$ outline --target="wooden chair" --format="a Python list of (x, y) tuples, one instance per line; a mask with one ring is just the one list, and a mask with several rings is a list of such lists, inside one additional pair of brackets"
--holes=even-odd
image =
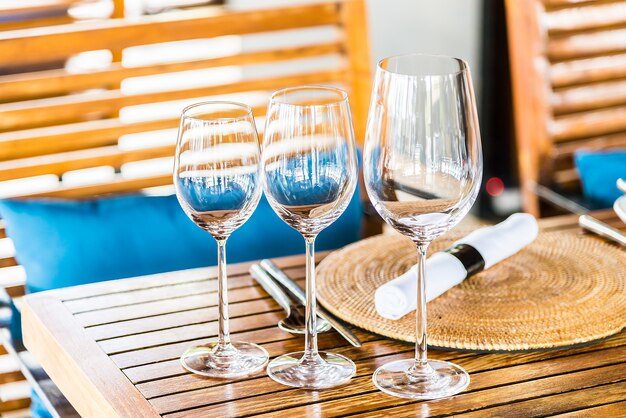
[(567, 193), (580, 193), (580, 185), (577, 173), (573, 165), (573, 154), (578, 148), (601, 149), (626, 146), (626, 1), (584, 0), (506, 0), (507, 21), (520, 180), (522, 184), (525, 210), (536, 215), (540, 214), (540, 202), (529, 186), (535, 182), (558, 188)]
[[(205, 57), (178, 58), (158, 63), (151, 59), (162, 50), (149, 53), (150, 62), (129, 64), (113, 59), (106, 67), (77, 72), (62, 68), (0, 76), (0, 193), (6, 198), (88, 198), (101, 195), (149, 191), (156, 187), (171, 185), (170, 163), (163, 160), (172, 157), (180, 110), (187, 103), (218, 96), (252, 103), (256, 118), (262, 118), (270, 91), (283, 87), (307, 84), (331, 84), (348, 89), (358, 141), (363, 141), (371, 84), (364, 0), (338, 0), (330, 2), (292, 6), (273, 9), (233, 11), (221, 6), (210, 6), (130, 19), (110, 19), (0, 32), (0, 68), (7, 64), (27, 65), (48, 60), (65, 59), (85, 52), (98, 50), (123, 51), (124, 56), (142, 45), (173, 45), (167, 43), (199, 39), (212, 39), (218, 45), (237, 46)], [(0, 282), (10, 297), (18, 301), (24, 293), (24, 275), (11, 253), (10, 240), (0, 228)], [(102, 170), (107, 173), (88, 184), (69, 184), (68, 179), (73, 172), (87, 169)], [(192, 71), (216, 70), (209, 83), (190, 86), (184, 82), (197, 76)], [(146, 90), (132, 90), (131, 84), (172, 73), (175, 78), (155, 82)], [(168, 110), (162, 114), (152, 108), (133, 119), (127, 116), (138, 107), (162, 103)], [(0, 410), (28, 406), (28, 398), (0, 404)], [(17, 371), (0, 375), (0, 383), (7, 383), (22, 377)], [(299, 33), (318, 29), (322, 33), (299, 43)], [(160, 165), (156, 172), (136, 170), (138, 164)], [(266, 45), (261, 48), (254, 47), (261, 39)], [(152, 131), (149, 137), (136, 135)], [(151, 141), (152, 135), (165, 140)]]

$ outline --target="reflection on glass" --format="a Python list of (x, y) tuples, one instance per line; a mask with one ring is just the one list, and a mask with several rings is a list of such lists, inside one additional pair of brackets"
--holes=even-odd
[(219, 308), (218, 339), (203, 345), (191, 348), (182, 355), (181, 360), (184, 367), (194, 373), (214, 377), (234, 378), (248, 375), (262, 370), (268, 359), (266, 350), (255, 344), (231, 341), (229, 331), (226, 262), (226, 242), (229, 236), (251, 216), (259, 201), (262, 191), (260, 185), (260, 152), (257, 134), (251, 110), (248, 106), (229, 102), (205, 102), (185, 108), (181, 120), (177, 143), (174, 173), (174, 183), (178, 199), (184, 211), (196, 224), (214, 237), (218, 245), (218, 284)]
[(457, 224), (468, 212), (476, 198), (482, 177), (482, 159), (478, 124), (469, 68), (463, 60), (439, 56), (407, 55), (384, 59), (378, 65), (369, 114), (364, 156), (366, 189), (376, 209), (387, 223), (414, 241), (418, 250), (418, 284), (416, 320), (416, 359), (391, 362), (380, 367), (373, 376), (374, 384), (383, 391), (395, 396), (422, 399), (436, 399), (460, 392), (469, 384), (469, 376), (463, 369), (449, 362), (428, 360), (426, 349), (426, 312), (424, 270), (427, 248), (430, 242)]
[(316, 236), (339, 217), (347, 206), (354, 192), (357, 180), (357, 164), (355, 144), (346, 92), (337, 89), (318, 87), (299, 87), (281, 90), (274, 93), (270, 101), (263, 144), (262, 161), (265, 192), (269, 202), (280, 218), (303, 235), (306, 243), (306, 292), (307, 296), (306, 317), (305, 351), (287, 354), (272, 360), (268, 366), (268, 373), (271, 378), (285, 385), (306, 388), (326, 388), (345, 383), (355, 374), (355, 364), (343, 355), (327, 352), (320, 352), (317, 347), (314, 245)]

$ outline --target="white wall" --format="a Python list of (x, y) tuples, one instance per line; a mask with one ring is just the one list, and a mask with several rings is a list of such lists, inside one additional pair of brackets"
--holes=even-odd
[(455, 56), (467, 60), (471, 68), (477, 95), (480, 95), (480, 56), (482, 0), (367, 0), (372, 65), (387, 56), (406, 53), (425, 53)]

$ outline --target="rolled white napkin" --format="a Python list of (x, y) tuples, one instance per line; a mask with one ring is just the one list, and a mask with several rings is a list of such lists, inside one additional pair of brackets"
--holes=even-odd
[[(516, 213), (497, 225), (479, 229), (454, 243), (452, 247), (444, 252), (435, 253), (426, 262), (426, 298), (427, 302), (439, 296), (449, 289), (459, 284), (467, 277), (491, 266), (511, 256), (527, 245), (534, 241), (538, 234), (538, 226), (535, 218), (531, 215), (523, 213)], [(386, 283), (378, 288), (375, 293), (375, 303), (376, 309), (381, 316), (388, 319), (396, 320), (417, 308), (417, 266), (413, 266), (408, 272)], [(469, 261), (479, 262), (468, 270), (462, 261), (464, 257), (458, 257), (452, 254), (460, 254), (460, 249), (468, 250), (467, 246), (471, 246), (470, 251), (463, 251), (471, 257), (476, 256), (477, 260), (469, 260), (465, 257), (465, 264)]]

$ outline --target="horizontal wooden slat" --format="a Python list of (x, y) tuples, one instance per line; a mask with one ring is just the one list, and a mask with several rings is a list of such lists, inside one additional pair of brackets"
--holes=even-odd
[(607, 28), (624, 25), (626, 22), (626, 3), (616, 2), (617, 3), (601, 4), (591, 7), (573, 8), (547, 13), (545, 17), (545, 22), (549, 31), (555, 33), (591, 30), (596, 30), (602, 28)]
[(13, 284), (4, 288), (8, 295), (13, 299), (23, 297), (25, 294), (25, 288), (23, 283), (19, 284)]
[(172, 175), (164, 175), (162, 176), (147, 177), (134, 179), (124, 179), (119, 177), (113, 181), (108, 183), (71, 187), (61, 187), (50, 191), (24, 194), (14, 197), (25, 198), (56, 198), (77, 199), (92, 198), (95, 196), (111, 194), (118, 194), (134, 192), (146, 188), (168, 185), (172, 184)]
[(9, 371), (0, 373), (0, 385), (3, 384), (16, 382), (25, 380), (25, 378), (19, 370), (15, 370), (13, 371)]
[[(523, 409), (528, 416), (554, 416), (555, 413), (570, 410), (574, 410), (578, 408), (611, 402), (619, 401), (623, 399), (626, 386), (626, 382), (620, 382), (579, 390), (513, 403), (493, 408), (489, 408), (465, 414), (457, 415), (463, 418), (480, 418), (486, 416), (498, 416), (507, 417), (514, 416), (518, 410)], [(594, 415), (597, 417), (616, 417), (619, 415)]]
[(626, 133), (619, 133), (614, 135), (594, 138), (588, 138), (578, 141), (560, 143), (556, 144), (554, 151), (554, 157), (557, 161), (563, 159), (568, 159), (571, 161), (576, 151), (583, 148), (587, 150), (604, 150), (621, 147), (626, 149)]
[(339, 23), (336, 3), (246, 11), (228, 11), (210, 7), (204, 9), (198, 8), (189, 11), (171, 12), (164, 16), (143, 16), (132, 20), (120, 19), (110, 19), (99, 21), (81, 22), (77, 24), (1, 32), (0, 37), (0, 64), (17, 61), (21, 62), (38, 61), (67, 56), (83, 51), (103, 49), (120, 50), (132, 46), (199, 38), (252, 33)]
[(626, 107), (616, 108), (589, 112), (561, 117), (556, 119), (550, 126), (550, 131), (555, 142), (560, 142), (597, 136), (615, 133), (626, 130)]
[(49, 96), (66, 94), (77, 91), (117, 85), (126, 78), (193, 70), (224, 66), (267, 63), (340, 53), (342, 49), (341, 43), (332, 43), (245, 53), (229, 56), (192, 61), (133, 67), (123, 67), (121, 63), (114, 63), (108, 68), (104, 70), (85, 73), (69, 73), (64, 70), (54, 70), (5, 76), (0, 78), (0, 102), (8, 102)]
[(51, 12), (60, 10), (64, 11), (68, 9), (71, 5), (75, 4), (79, 0), (22, 0), (19, 2), (8, 2), (0, 4), (0, 16), (18, 15), (25, 13), (32, 13)]
[(0, 161), (85, 149), (116, 144), (120, 135), (177, 127), (179, 123), (179, 118), (133, 123), (124, 123), (117, 119), (108, 119), (84, 122), (72, 124), (0, 133)]
[(10, 257), (6, 258), (0, 258), (0, 268), (7, 267), (15, 266), (18, 264), (17, 263), (14, 257)]
[(554, 176), (554, 181), (562, 187), (566, 188), (570, 188), (575, 187), (578, 183), (579, 185), (580, 179), (577, 171), (575, 168), (574, 168), (555, 171)]
[(0, 130), (25, 129), (31, 127), (37, 127), (49, 124), (59, 124), (75, 122), (85, 117), (85, 109), (89, 109), (89, 116), (95, 118), (110, 115), (119, 111), (122, 107), (129, 106), (225, 94), (264, 90), (273, 90), (284, 87), (300, 85), (341, 82), (345, 80), (345, 71), (337, 70), (330, 70), (279, 77), (248, 80), (220, 85), (133, 95), (125, 95), (119, 90), (102, 92), (96, 95), (77, 95), (27, 101), (0, 105)]
[(117, 168), (126, 163), (156, 158), (173, 156), (175, 151), (175, 145), (133, 150), (123, 150), (116, 146), (104, 147), (58, 154), (53, 154), (46, 156), (0, 162), (0, 181), (16, 179), (45, 174), (55, 174), (60, 175), (69, 171), (82, 169), (91, 167), (110, 166)]
[(560, 89), (553, 93), (551, 103), (553, 107), (553, 112), (558, 115), (608, 107), (626, 104), (626, 81), (614, 81), (590, 85)]
[(44, 27), (48, 26), (69, 24), (75, 21), (75, 19), (68, 15), (57, 15), (59, 16), (54, 16), (42, 18), (26, 20), (24, 21), (4, 21), (0, 22), (0, 31), (11, 31), (32, 28)]
[(549, 58), (554, 61), (596, 56), (626, 52), (626, 29), (620, 29), (597, 33), (576, 35), (565, 38), (554, 38), (549, 40), (547, 50)]
[(626, 54), (617, 54), (619, 55), (605, 56), (580, 60), (566, 61), (556, 63), (551, 66), (550, 71), (550, 76), (552, 84), (554, 88), (561, 88), (566, 86), (592, 83), (606, 81), (626, 77)]
[(0, 401), (0, 412), (8, 412), (22, 409), (30, 407), (30, 398), (21, 398), (19, 399), (14, 399), (6, 401)]
[[(123, 135), (178, 127), (180, 119), (176, 118), (133, 123), (125, 123), (117, 119), (108, 119), (58, 126), (0, 133), (0, 161), (59, 153), (59, 155), (46, 158), (25, 160), (21, 162), (11, 162), (8, 166), (20, 167), (33, 166), (39, 166), (39, 172), (48, 171), (44, 167), (47, 163), (52, 165), (50, 173), (59, 174), (63, 172), (53, 167), (65, 161), (78, 167), (90, 167), (98, 165), (88, 162), (91, 158), (89, 153), (76, 153), (60, 154), (64, 152), (116, 145), (119, 137)], [(253, 113), (255, 117), (265, 116), (266, 112), (266, 106), (253, 106)], [(122, 150), (115, 151), (114, 147), (109, 149), (115, 154), (122, 152)], [(97, 149), (93, 155), (98, 155)], [(28, 176), (34, 175), (29, 171)]]
[[(561, 414), (554, 415), (555, 418), (585, 418), (608, 417), (618, 416), (626, 411), (626, 400), (622, 401), (578, 410)], [(601, 393), (597, 398), (602, 399), (603, 395)]]
[(621, 0), (542, 0), (542, 2), (546, 8), (551, 9), (576, 7), (592, 5), (615, 2)]

